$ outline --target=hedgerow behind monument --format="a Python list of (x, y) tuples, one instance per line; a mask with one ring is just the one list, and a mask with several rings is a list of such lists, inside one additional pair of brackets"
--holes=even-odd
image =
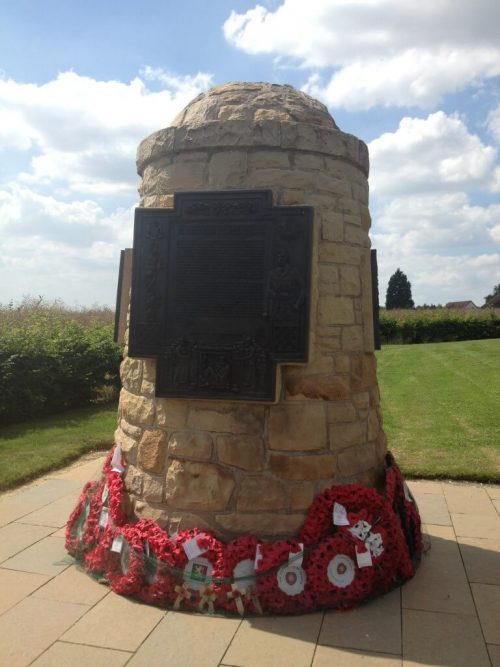
[(6, 424), (95, 402), (106, 388), (117, 388), (119, 384), (120, 347), (113, 342), (113, 327), (104, 320), (109, 319), (67, 309), (57, 302), (50, 304), (28, 299), (19, 307), (8, 306), (0, 309), (0, 423)]

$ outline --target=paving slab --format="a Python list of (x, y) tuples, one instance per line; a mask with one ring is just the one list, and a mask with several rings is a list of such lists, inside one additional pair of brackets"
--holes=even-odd
[(485, 584), (478, 584), (471, 584), (472, 591), (478, 612), (479, 618), (486, 642), (488, 643), (500, 645), (500, 586)]
[(318, 645), (312, 665), (312, 667), (401, 667), (402, 663), (402, 658), (391, 654), (364, 652), (325, 646)]
[(448, 508), (450, 513), (465, 514), (495, 514), (495, 509), (486, 488), (469, 484), (464, 484), (443, 483), (442, 487)]
[(426, 526), (431, 542), (431, 549), (423, 555), (421, 563), (413, 579), (405, 583), (401, 590), (402, 594), (402, 604), (404, 608), (465, 614), (475, 616), (476, 612), (469, 585), (459, 549), (456, 542), (453, 529), (445, 526), (431, 526)]
[(488, 495), (493, 499), (500, 500), (500, 485), (488, 485), (486, 488)]
[(313, 659), (316, 644), (324, 614), (316, 613), (307, 615), (291, 617), (282, 616), (278, 617), (249, 618), (242, 621), (223, 659), (223, 663), (236, 667), (275, 667), (280, 664), (289, 667), (309, 667)]
[(492, 666), (493, 667), (500, 667), (500, 646), (498, 645), (494, 645), (488, 644), (487, 647), (489, 654)]
[(23, 667), (30, 664), (37, 657), (54, 643), (62, 633), (80, 618), (88, 610), (87, 606), (28, 597), (0, 616), (0, 665), (7, 667)]
[(133, 652), (137, 649), (163, 617), (165, 612), (154, 607), (136, 602), (128, 598), (113, 594), (105, 597), (91, 609), (88, 613), (60, 638), (65, 641)]
[(99, 583), (89, 575), (80, 570), (75, 565), (68, 568), (41, 587), (32, 595), (35, 597), (70, 602), (92, 606), (109, 594), (110, 590), (108, 586)]
[(45, 526), (35, 526), (22, 524), (14, 522), (0, 528), (0, 563), (15, 555), (21, 551), (51, 534), (52, 528)]
[(460, 514), (452, 513), (451, 516), (453, 524), (457, 537), (468, 537), (491, 538), (496, 538), (500, 533), (500, 516), (477, 514)]
[(343, 612), (326, 612), (318, 643), (324, 645), (401, 655), (401, 611), (400, 590), (398, 589), (387, 595), (349, 611)]
[(463, 615), (403, 609), (403, 667), (420, 667), (424, 665), (454, 667), (490, 667), (490, 662), (477, 618)]
[(234, 618), (213, 617), (174, 612), (168, 612), (158, 624), (140, 647), (135, 655), (128, 664), (132, 667), (163, 667), (168, 664), (177, 667), (217, 667), (240, 624), (242, 620)]
[(430, 480), (406, 480), (412, 494), (423, 494), (421, 493), (443, 495), (442, 482), (437, 480), (436, 481)]
[(99, 478), (107, 455), (101, 455), (97, 456), (92, 456), (92, 458), (85, 457), (81, 460), (63, 469), (50, 473), (47, 477), (54, 479), (59, 479), (72, 480), (82, 482), (81, 487), (85, 483)]
[(1, 614), (22, 600), (49, 580), (49, 576), (32, 573), (19, 572), (0, 568), (0, 614)]
[(3, 562), (1, 567), (9, 569), (55, 576), (71, 565), (75, 561), (67, 553), (64, 547), (64, 539), (48, 536)]
[(69, 515), (77, 503), (81, 490), (78, 490), (24, 516), (16, 521), (22, 523), (34, 525), (41, 525), (56, 528), (60, 528), (66, 525)]
[(26, 515), (48, 504), (81, 488), (81, 482), (76, 480), (56, 479), (47, 479), (21, 488), (21, 489), (15, 492), (11, 492), (4, 494), (0, 497), (0, 526), (5, 525)]
[(57, 642), (32, 663), (32, 667), (54, 667), (58, 666), (85, 667), (121, 667), (126, 664), (132, 654), (127, 652), (63, 642)]
[(500, 535), (497, 539), (459, 537), (458, 541), (469, 582), (500, 585)]
[(450, 516), (444, 495), (423, 493), (419, 494), (415, 494), (415, 499), (417, 503), (422, 521), (429, 524), (451, 526), (452, 524)]

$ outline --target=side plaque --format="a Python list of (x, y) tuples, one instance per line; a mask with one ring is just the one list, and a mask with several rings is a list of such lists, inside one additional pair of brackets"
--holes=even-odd
[(176, 194), (174, 209), (136, 209), (135, 222), (129, 352), (129, 356), (157, 358), (156, 396), (271, 401), (275, 398), (276, 363), (281, 362), (307, 362), (312, 224), (312, 207), (273, 207), (271, 191), (226, 191)]

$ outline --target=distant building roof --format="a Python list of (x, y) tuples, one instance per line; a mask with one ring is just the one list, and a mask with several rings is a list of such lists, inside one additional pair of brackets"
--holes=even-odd
[(447, 308), (454, 309), (477, 309), (478, 307), (473, 302), (469, 300), (470, 301), (464, 301), (448, 302), (445, 307)]

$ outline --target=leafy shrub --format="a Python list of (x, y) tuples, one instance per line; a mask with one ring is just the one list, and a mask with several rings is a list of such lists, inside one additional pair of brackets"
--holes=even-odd
[(60, 303), (48, 304), (26, 300), (17, 309), (12, 306), (0, 309), (0, 423), (20, 421), (33, 417), (95, 402), (104, 387), (119, 387), (119, 366), (122, 350), (113, 342), (113, 328), (111, 324), (105, 324), (98, 318), (74, 318), (71, 311), (62, 307)]
[(420, 309), (414, 310), (380, 310), (380, 324), (382, 341), (386, 343), (402, 343), (407, 344), (433, 342), (444, 342), (496, 338), (500, 337), (500, 316), (492, 309), (488, 309), (473, 311), (462, 311), (436, 308), (427, 310)]

